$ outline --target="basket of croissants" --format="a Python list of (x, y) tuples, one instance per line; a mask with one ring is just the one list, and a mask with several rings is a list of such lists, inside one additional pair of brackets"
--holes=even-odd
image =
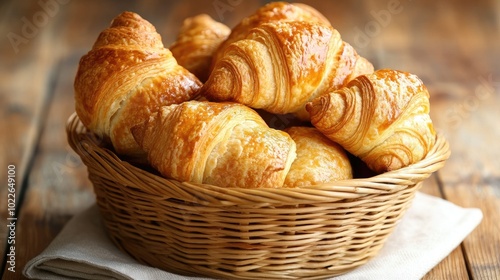
[(273, 2), (263, 6), (231, 28), (205, 14), (186, 18), (175, 41), (167, 48), (153, 25), (134, 12), (122, 12), (100, 33), (90, 51), (81, 58), (74, 82), (76, 111), (67, 122), (68, 141), (87, 167), (107, 233), (116, 246), (140, 262), (174, 273), (232, 279), (321, 279), (345, 273), (367, 262), (376, 255), (405, 212), (423, 181), (443, 166), (450, 153), (448, 144), (441, 134), (435, 132), (429, 113), (429, 93), (417, 75), (394, 69), (377, 69), (345, 42), (324, 16), (312, 7), (299, 3)]

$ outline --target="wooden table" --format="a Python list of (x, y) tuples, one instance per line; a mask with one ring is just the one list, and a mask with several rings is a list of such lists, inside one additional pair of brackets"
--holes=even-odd
[[(8, 215), (7, 208), (9, 165), (15, 166), (16, 230), (16, 266), (14, 274), (2, 266), (4, 279), (22, 279), (21, 272), (26, 262), (41, 252), (54, 238), (70, 218), (94, 202), (92, 187), (87, 178), (86, 168), (67, 144), (65, 132), (66, 120), (74, 110), (73, 81), (80, 57), (90, 49), (100, 31), (106, 28), (112, 18), (125, 10), (135, 11), (155, 25), (166, 46), (172, 43), (184, 18), (204, 12), (232, 27), (244, 16), (257, 9), (266, 1), (223, 0), (205, 1), (75, 1), (63, 0), (19, 1), (11, 0), (0, 3), (0, 101), (1, 113), (0, 142), (2, 150), (0, 160), (0, 245), (1, 258), (6, 258), (5, 246), (9, 232), (6, 226)], [(445, 199), (463, 207), (477, 207), (483, 211), (484, 220), (454, 251), (428, 274), (424, 279), (500, 279), (500, 83), (500, 4), (497, 0), (461, 1), (405, 0), (363, 1), (323, 1), (305, 1), (320, 10), (342, 34), (344, 40), (352, 44), (360, 54), (372, 61), (376, 68), (396, 68), (417, 74), (426, 84), (431, 94), (431, 116), (437, 130), (445, 135), (451, 144), (452, 155), (444, 168), (425, 181), (422, 191)]]

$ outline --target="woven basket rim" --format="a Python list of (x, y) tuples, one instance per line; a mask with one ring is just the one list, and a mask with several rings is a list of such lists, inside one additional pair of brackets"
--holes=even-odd
[[(81, 122), (76, 113), (72, 113), (67, 122), (66, 129), (69, 144), (83, 160), (87, 157), (94, 157), (104, 161), (109, 168), (119, 167), (122, 176), (140, 184), (162, 184), (177, 188), (172, 192), (183, 192), (183, 197), (192, 197), (194, 202), (207, 201), (211, 203), (222, 204), (226, 203), (225, 198), (230, 197), (231, 204), (238, 204), (233, 198), (241, 198), (241, 202), (268, 203), (282, 202), (287, 203), (301, 201), (321, 202), (336, 201), (342, 199), (355, 199), (363, 196), (394, 192), (415, 184), (427, 179), (434, 172), (443, 167), (450, 154), (449, 144), (441, 133), (437, 133), (435, 145), (430, 149), (425, 158), (416, 163), (397, 170), (387, 172), (366, 178), (357, 178), (318, 185), (313, 185), (294, 188), (225, 188), (213, 185), (184, 182), (160, 176), (147, 171), (119, 158), (111, 149), (99, 146), (98, 137), (90, 132)], [(168, 195), (168, 187), (161, 190), (161, 195)]]
[(107, 231), (113, 242), (123, 251), (146, 264), (175, 273), (233, 279), (321, 279), (345, 273), (365, 263), (377, 253), (411, 203), (415, 193), (422, 186), (422, 181), (443, 166), (450, 153), (448, 144), (442, 135), (438, 135), (436, 144), (422, 161), (404, 168), (371, 177), (339, 181), (333, 183), (295, 188), (226, 188), (205, 184), (195, 184), (166, 178), (139, 167), (121, 158), (105, 146), (99, 137), (86, 129), (74, 112), (68, 120), (66, 129), (69, 144), (81, 158), (87, 169)]

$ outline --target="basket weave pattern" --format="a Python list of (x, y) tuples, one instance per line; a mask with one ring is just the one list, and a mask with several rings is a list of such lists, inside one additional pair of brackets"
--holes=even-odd
[(164, 178), (120, 160), (113, 152), (100, 145), (100, 141), (92, 134), (88, 132), (75, 114), (70, 117), (67, 125), (68, 141), (87, 167), (108, 234), (117, 246), (140, 262), (172, 272), (188, 275), (203, 275), (217, 278), (240, 279), (321, 279), (345, 273), (363, 264), (376, 255), (395, 226), (410, 205), (416, 191), (420, 188), (422, 181), (443, 166), (449, 155), (448, 143), (440, 135), (433, 148), (423, 160), (408, 167), (369, 178), (346, 180), (324, 185), (293, 189), (259, 189), (221, 188), (216, 186), (181, 182)]

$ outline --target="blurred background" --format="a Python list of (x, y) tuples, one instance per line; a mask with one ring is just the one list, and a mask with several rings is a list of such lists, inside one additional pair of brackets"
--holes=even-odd
[[(6, 199), (7, 165), (16, 165), (16, 209), (19, 219), (16, 238), (19, 245), (17, 251), (19, 271), (27, 261), (43, 250), (58, 233), (71, 216), (93, 203), (92, 187), (88, 181), (85, 167), (66, 143), (65, 122), (74, 110), (73, 81), (80, 57), (89, 51), (100, 32), (107, 27), (113, 18), (123, 11), (133, 11), (152, 23), (160, 34), (166, 48), (173, 43), (184, 18), (204, 13), (231, 27), (269, 1), (234, 0), (184, 1), (106, 1), (50, 0), (28, 1), (2, 0), (0, 4), (0, 206), (0, 220), (5, 222), (7, 214)], [(485, 219), (480, 226), (448, 260), (449, 268), (433, 273), (453, 273), (476, 279), (492, 279), (500, 273), (500, 230), (498, 222), (500, 215), (500, 109), (500, 0), (464, 1), (425, 0), (337, 1), (304, 1), (326, 16), (340, 33), (343, 39), (374, 64), (375, 68), (393, 68), (414, 73), (422, 79), (431, 93), (431, 116), (437, 130), (445, 135), (451, 144), (452, 156), (445, 167), (426, 183), (424, 191), (444, 198), (464, 207), (477, 207), (482, 209)], [(6, 229), (2, 226), (0, 230), (0, 251), (4, 257)], [(4, 277), (15, 277), (5, 271)]]

